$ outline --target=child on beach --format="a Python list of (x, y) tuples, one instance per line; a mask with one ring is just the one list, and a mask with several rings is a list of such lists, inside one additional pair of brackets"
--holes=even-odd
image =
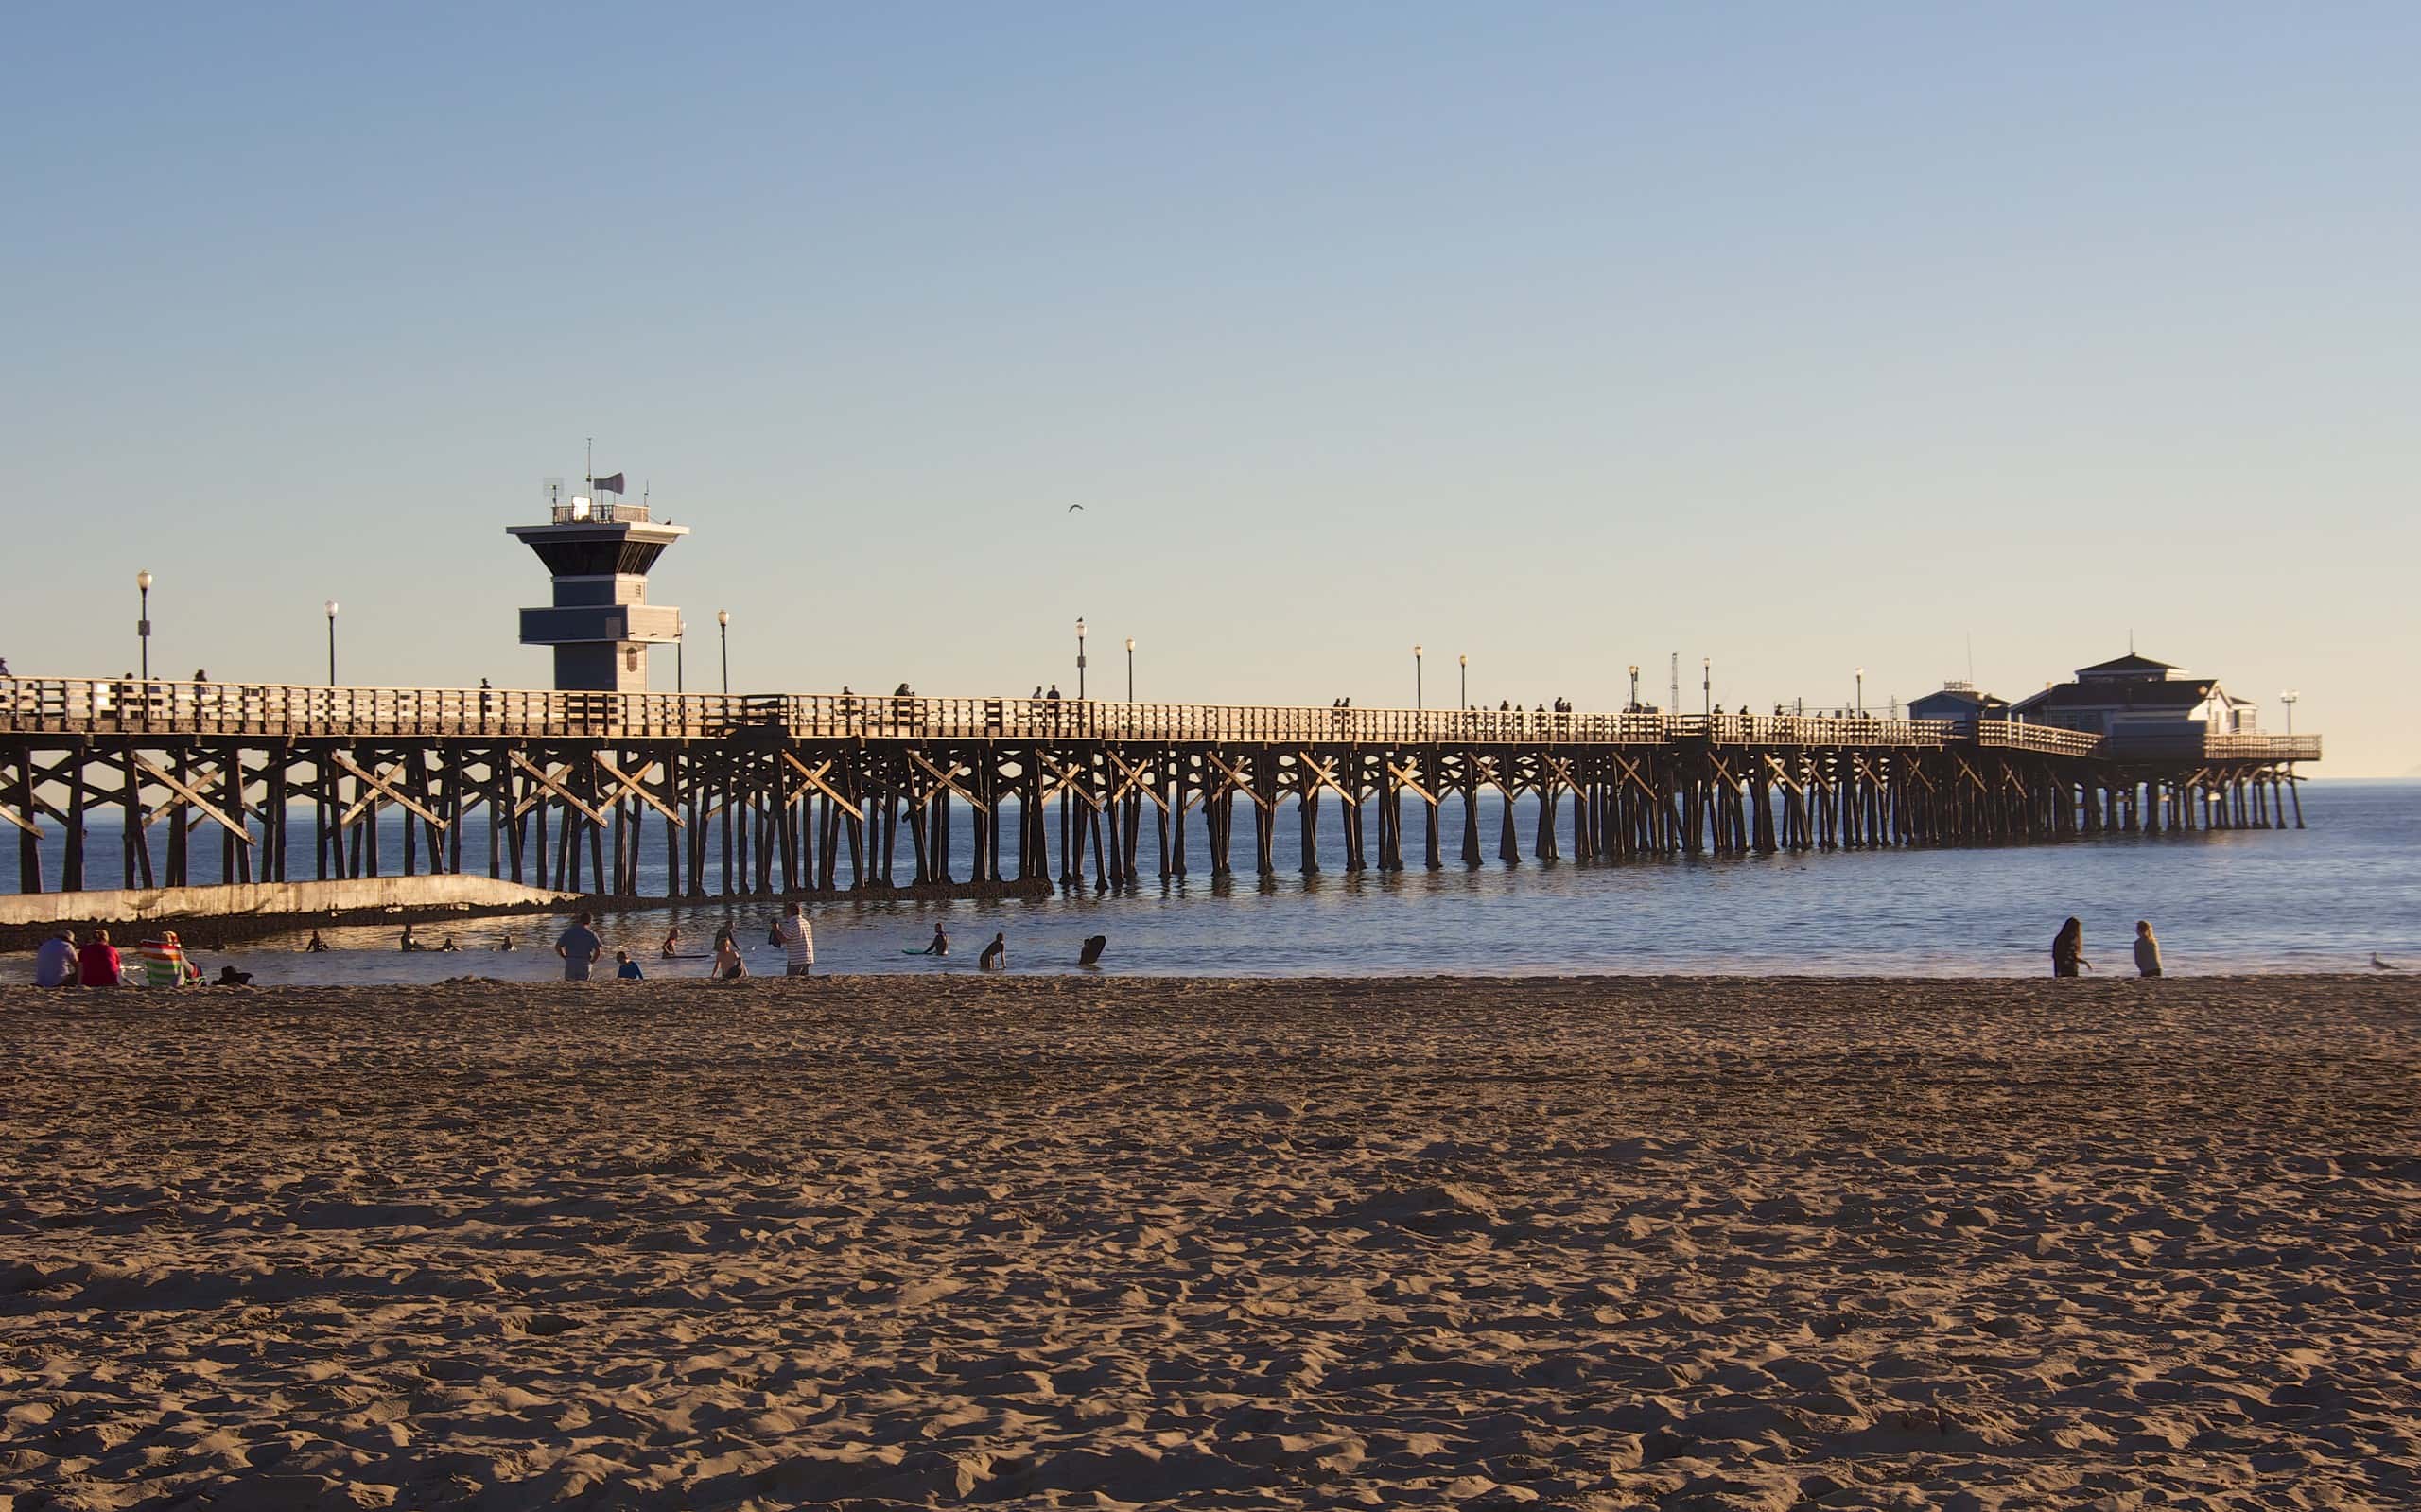
[(2163, 975), (2160, 948), (2149, 921), (2138, 921), (2134, 947), (2134, 959), (2142, 978), (2157, 978)]
[(722, 982), (734, 982), (744, 979), (747, 973), (735, 940), (726, 935), (719, 937), (709, 975), (711, 980)]
[(2065, 921), (2052, 942), (2051, 952), (2054, 977), (2079, 977), (2081, 969), (2090, 969), (2090, 964), (2081, 957), (2081, 921), (2072, 916)]
[(617, 967), (616, 980), (628, 981), (643, 980), (641, 969), (627, 949), (617, 949), (616, 954)]

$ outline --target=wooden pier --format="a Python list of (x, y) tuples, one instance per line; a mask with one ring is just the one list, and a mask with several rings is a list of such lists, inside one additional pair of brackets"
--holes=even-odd
[[(2319, 737), (2211, 737), (2149, 748), (2043, 724), (1719, 715), (1377, 709), (836, 695), (673, 695), (13, 678), (0, 683), (0, 813), (19, 834), (19, 892), (473, 872), (565, 892), (640, 895), (643, 873), (664, 897), (770, 896), (967, 882), (1135, 885), (1147, 829), (1158, 878), (1276, 872), (1280, 824), (1298, 826), (1300, 869), (1384, 870), (1559, 858), (1582, 860), (1898, 846), (1975, 846), (2093, 835), (2303, 826), (2295, 766), (2320, 758)], [(94, 835), (118, 835), (117, 876), (87, 876)], [(1457, 854), (1441, 854), (1442, 814), (1459, 809)], [(1481, 795), (1501, 794), (1494, 837), (1481, 834)], [(893, 860), (904, 826), (914, 873), (899, 876)], [(45, 876), (44, 820), (59, 864)], [(1520, 833), (1516, 799), (1535, 799)]]

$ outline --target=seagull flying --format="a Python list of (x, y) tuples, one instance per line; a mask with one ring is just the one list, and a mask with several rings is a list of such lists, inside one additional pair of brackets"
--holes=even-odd
[(1085, 508), (1082, 504), (1072, 504), (1068, 507), (1068, 513), (1073, 513), (1084, 512)]

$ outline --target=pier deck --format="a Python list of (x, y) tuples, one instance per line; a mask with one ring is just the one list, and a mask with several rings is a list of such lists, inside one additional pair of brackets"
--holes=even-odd
[[(1479, 793), (1501, 792), (1497, 860), (1523, 859), (1512, 800), (1535, 798), (1529, 856), (1586, 860), (1878, 846), (1989, 844), (2108, 832), (2302, 825), (2295, 764), (2320, 758), (2320, 738), (2217, 735), (2145, 747), (2045, 724), (1817, 716), (1354, 708), (842, 694), (687, 695), (20, 678), (0, 682), (0, 815), (19, 833), (19, 892), (86, 889), (88, 837), (104, 826), (120, 836), (118, 886), (144, 887), (476, 872), (559, 891), (637, 894), (648, 830), (658, 830), (667, 896), (761, 895), (954, 881), (952, 849), (964, 841), (975, 881), (1050, 880), (1105, 888), (1137, 881), (1141, 832), (1156, 828), (1158, 876), (1187, 876), (1192, 838), (1211, 876), (1230, 873), (1240, 805), (1259, 875), (1270, 875), (1280, 811), (1293, 808), (1303, 869), (1319, 870), (1325, 802), (1344, 869), (1405, 867), (1404, 805), (1418, 804), (1420, 865), (1442, 866), (1440, 808), (1462, 804), (1460, 864), (1483, 863)], [(892, 858), (904, 826), (914, 857), (913, 878), (897, 878)], [(44, 875), (44, 821), (56, 826), (57, 876)]]

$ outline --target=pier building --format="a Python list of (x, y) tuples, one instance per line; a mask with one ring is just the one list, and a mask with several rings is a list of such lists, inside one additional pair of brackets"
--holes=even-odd
[(549, 521), (506, 528), (538, 556), (551, 575), (551, 603), (519, 611), (519, 641), (553, 649), (555, 689), (639, 694), (647, 691), (648, 646), (679, 639), (679, 609), (646, 601), (647, 574), (664, 551), (689, 529), (651, 519), (648, 504), (620, 501), (621, 475), (602, 479), (590, 479), (586, 495), (565, 498), (561, 482), (549, 482)]

